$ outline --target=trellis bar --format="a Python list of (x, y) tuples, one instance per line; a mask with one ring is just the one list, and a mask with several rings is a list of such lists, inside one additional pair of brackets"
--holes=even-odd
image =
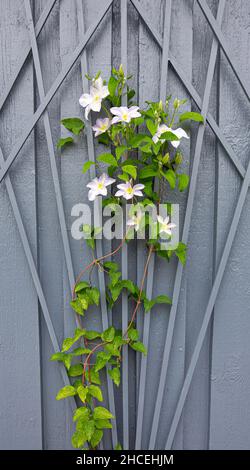
[[(103, 329), (106, 330), (109, 326), (106, 298), (106, 293), (104, 272), (99, 270), (98, 269), (98, 274), (100, 293), (102, 323)], [(95, 162), (95, 154), (93, 137), (93, 133), (91, 127), (91, 117), (89, 114), (89, 124), (86, 128), (87, 143), (89, 160)], [(89, 82), (85, 76), (88, 71), (87, 55), (86, 48), (83, 52), (81, 59), (81, 73), (82, 77), (83, 91), (88, 90)], [(77, 16), (80, 39), (84, 36), (85, 29), (83, 7), (82, 0), (77, 0)], [(106, 372), (108, 391), (109, 408), (114, 417), (116, 414), (115, 410), (114, 391), (113, 383), (107, 371)], [(112, 428), (111, 432), (113, 449), (117, 444), (118, 440), (117, 433), (117, 424), (115, 419), (112, 424)], [(96, 245), (97, 257), (101, 258), (103, 254), (102, 245), (102, 240), (96, 240)], [(89, 171), (92, 179), (96, 178), (96, 170), (94, 165), (92, 165)], [(99, 211), (99, 204), (98, 209)]]
[(77, 61), (86, 45), (87, 45), (108, 10), (113, 2), (113, 0), (108, 0), (106, 5), (102, 11), (98, 16), (95, 24), (90, 26), (87, 31), (81, 43), (77, 46), (70, 59), (69, 62), (57, 77), (45, 98), (36, 111), (33, 116), (32, 119), (23, 135), (13, 148), (11, 152), (0, 171), (0, 182), (2, 181), (11, 166), (31, 133), (34, 127), (49, 104), (62, 83)]
[[(156, 440), (159, 423), (160, 415), (164, 394), (172, 344), (175, 323), (181, 286), (183, 270), (183, 266), (179, 261), (174, 284), (172, 306), (170, 311), (169, 322), (164, 350), (163, 354), (162, 365), (154, 415), (150, 439), (150, 449), (154, 448)], [(182, 239), (183, 243), (187, 243), (188, 239), (197, 181), (201, 152), (205, 130), (205, 126), (200, 124), (198, 131), (196, 143), (191, 177), (187, 204)], [(202, 108), (201, 112), (205, 119), (207, 115), (212, 84), (214, 74), (218, 48), (218, 41), (214, 38), (212, 44), (207, 75)], [(217, 16), (217, 20), (221, 25), (223, 16), (225, 4), (225, 0), (220, 0)]]
[[(168, 63), (169, 49), (171, 25), (170, 24), (171, 20), (172, 0), (166, 0), (165, 5), (163, 40), (162, 57), (161, 67), (160, 88), (160, 98), (164, 103), (166, 99), (166, 94), (168, 70)], [(146, 385), (147, 363), (147, 356), (143, 355), (141, 359), (140, 379), (139, 386), (136, 433), (136, 438), (135, 449), (141, 449), (142, 443), (142, 432), (143, 424), (144, 408)], [(155, 254), (152, 253), (148, 271), (148, 276), (146, 292), (147, 298), (152, 299), (155, 258)], [(147, 349), (149, 345), (150, 327), (151, 313), (150, 311), (144, 316), (143, 333), (143, 343)]]

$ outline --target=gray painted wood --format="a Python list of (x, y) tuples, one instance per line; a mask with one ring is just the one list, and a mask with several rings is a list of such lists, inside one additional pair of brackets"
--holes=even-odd
[[(58, 152), (55, 144), (59, 136), (68, 134), (59, 124), (61, 117), (84, 115), (78, 104), (83, 84), (79, 60), (52, 99), (61, 79), (60, 71), (66, 71), (76, 48), (85, 41), (79, 24), (77, 3), (82, 1), (62, 0), (56, 2), (51, 12), (53, 0), (39, 0), (32, 3), (39, 55), (48, 109), (56, 160), (52, 178), (51, 159), (45, 133), (43, 117), (38, 121), (43, 109), (30, 57), (16, 80), (16, 73), (30, 48), (24, 2), (0, 0), (2, 14), (0, 20), (0, 107), (0, 145), (5, 159), (11, 157), (0, 171), (1, 179), (10, 165), (10, 176), (22, 220), (27, 233), (26, 257), (3, 180), (0, 189), (0, 255), (1, 259), (0, 282), (0, 374), (0, 449), (70, 449), (72, 406), (67, 401), (56, 402), (55, 395), (64, 382), (58, 364), (48, 361), (55, 344), (75, 329), (75, 318), (69, 306), (71, 280), (91, 258), (84, 244), (69, 237), (73, 263), (72, 269), (66, 237), (62, 243), (63, 225), (59, 199), (55, 197), (56, 178), (58, 173), (69, 236), (72, 222), (71, 211), (73, 205), (87, 200), (87, 183), (90, 176), (80, 174), (83, 163), (93, 157), (89, 141), (85, 137), (80, 139), (77, 146)], [(189, 237), (189, 261), (183, 272), (178, 308), (172, 337), (167, 338), (171, 347), (161, 408), (156, 402), (161, 372), (165, 370), (162, 360), (169, 323), (169, 307), (161, 306), (153, 309), (144, 322), (142, 310), (137, 313), (137, 326), (146, 339), (150, 327), (148, 358), (141, 363), (140, 356), (133, 351), (128, 353), (129, 382), (115, 392), (118, 439), (127, 447), (149, 449), (149, 442), (157, 448), (164, 448), (166, 443), (178, 449), (249, 449), (250, 416), (249, 389), (249, 274), (249, 202), (247, 198), (217, 299), (217, 287), (211, 291), (248, 164), (250, 130), (249, 126), (248, 79), (250, 66), (249, 41), (250, 5), (246, 0), (228, 0), (226, 4), (222, 30), (223, 39), (215, 21), (212, 26), (236, 72), (236, 77), (222, 52), (212, 85), (207, 126), (204, 135)], [(212, 42), (214, 35), (207, 22), (210, 17), (203, 0), (174, 0), (172, 4), (172, 15), (169, 58), (170, 62), (166, 91), (181, 98), (188, 95), (187, 88), (193, 97), (192, 109), (202, 104)], [(146, 99), (158, 100), (160, 94), (161, 54), (165, 0), (128, 0), (128, 46), (127, 69), (134, 74), (132, 83), (142, 108)], [(93, 76), (99, 69), (107, 79), (112, 65), (119, 66), (125, 50), (121, 51), (121, 0), (116, 0), (93, 35), (91, 29), (109, 0), (82, 0), (83, 23), (89, 42), (85, 52), (88, 71)], [(154, 269), (153, 296), (164, 293), (171, 296), (176, 270), (176, 262), (168, 266), (156, 257)], [(128, 275), (140, 284), (145, 258), (144, 247), (133, 244), (128, 251)], [(186, 169), (191, 172), (196, 143), (197, 126), (191, 126), (191, 141), (182, 144)], [(89, 326), (100, 330), (108, 320), (104, 307), (85, 320)], [(38, 287), (43, 308), (39, 304), (34, 283), (36, 272), (34, 264), (32, 275), (27, 261), (28, 241), (42, 283)], [(180, 219), (183, 224), (187, 196), (171, 195), (171, 202), (180, 202)], [(112, 449), (117, 434), (106, 431), (103, 445), (104, 449)], [(204, 313), (210, 317), (210, 305), (215, 301), (213, 325), (204, 328)], [(117, 326), (121, 325), (120, 306), (108, 314)], [(141, 20), (135, 6), (144, 14), (153, 30), (153, 35)], [(219, 0), (207, 0), (207, 4), (215, 17)], [(145, 394), (141, 395), (142, 371), (146, 371)], [(108, 251), (111, 243), (105, 241), (97, 250)], [(105, 405), (109, 406), (110, 395), (105, 384)], [(93, 276), (94, 283), (103, 287), (101, 277)], [(102, 151), (95, 143), (95, 156)], [(128, 319), (133, 305), (129, 301)], [(9, 97), (5, 97), (15, 81)], [(215, 132), (222, 145), (216, 143)], [(138, 406), (143, 416), (137, 416)], [(49, 12), (45, 27), (40, 31)], [(160, 412), (158, 424), (156, 409)], [(166, 187), (165, 197), (170, 198)]]

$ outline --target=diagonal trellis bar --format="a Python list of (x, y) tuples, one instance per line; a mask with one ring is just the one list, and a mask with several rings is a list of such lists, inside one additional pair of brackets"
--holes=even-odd
[[(66, 262), (70, 287), (71, 292), (74, 286), (75, 280), (72, 260), (66, 224), (65, 216), (59, 179), (53, 142), (50, 122), (49, 119), (48, 111), (46, 110), (43, 117), (44, 119), (44, 125), (48, 149), (49, 151), (50, 162), (56, 199), (60, 226)], [(45, 92), (41, 69), (41, 65), (38, 51), (33, 20), (31, 8), (30, 4), (30, 0), (24, 0), (25, 4), (26, 14), (29, 30), (34, 63), (36, 74), (39, 94), (41, 102), (45, 96)], [(78, 318), (76, 315), (76, 320), (77, 326), (82, 327)]]
[(2, 181), (11, 166), (15, 160), (18, 154), (27, 140), (29, 136), (33, 130), (36, 124), (44, 112), (56, 93), (60, 86), (75, 64), (79, 58), (82, 52), (92, 37), (103, 18), (113, 2), (113, 0), (108, 0), (104, 8), (98, 16), (95, 23), (89, 27), (83, 39), (72, 54), (68, 64), (64, 68), (57, 77), (49, 91), (33, 116), (32, 119), (23, 135), (13, 148), (10, 154), (2, 167), (0, 171), (0, 182)]
[[(160, 89), (160, 99), (164, 102), (166, 98), (166, 94), (168, 70), (169, 45), (170, 41), (170, 27), (172, 4), (172, 0), (166, 0), (165, 5), (164, 23), (163, 27), (164, 31), (163, 36), (162, 59), (161, 66)], [(144, 410), (146, 384), (147, 362), (147, 356), (143, 355), (141, 359), (140, 379), (139, 386), (137, 417), (136, 436), (135, 449), (141, 449), (142, 443), (142, 433)], [(148, 269), (148, 278), (146, 290), (146, 296), (150, 299), (152, 298), (153, 284), (155, 260), (155, 255), (153, 252)], [(144, 318), (143, 333), (143, 343), (148, 350), (149, 341), (150, 327), (151, 312), (148, 312)]]
[[(129, 380), (128, 347), (126, 344), (123, 350), (122, 373), (122, 388), (123, 396), (122, 400), (123, 418), (123, 446), (124, 450), (129, 450)], [(127, 0), (123, 0), (121, 3), (121, 62), (123, 64), (124, 72), (127, 75), (127, 56), (128, 46), (127, 42), (128, 26), (128, 21), (127, 17), (128, 13), (127, 8)], [(128, 324), (128, 296), (125, 290), (122, 294), (122, 330), (126, 331)], [(123, 247), (121, 256), (122, 258), (122, 279), (128, 279), (128, 248), (126, 242)], [(127, 103), (125, 95), (122, 99), (122, 103), (125, 107)]]
[[(21, 71), (31, 51), (31, 47), (28, 47), (23, 50), (20, 62), (20, 64), (12, 80), (8, 83), (8, 88), (0, 99), (0, 112), (4, 105), (15, 83), (18, 78)], [(48, 1), (36, 25), (35, 26), (35, 34), (37, 38), (40, 34), (44, 25), (46, 22), (57, 0), (48, 0)]]
[[(5, 182), (7, 191), (12, 208), (22, 243), (32, 278), (37, 294), (51, 341), (55, 353), (60, 351), (59, 345), (51, 319), (47, 304), (40, 281), (30, 246), (19, 208), (17, 202), (14, 190), (12, 185), (11, 180), (9, 175), (6, 175)], [(63, 382), (66, 385), (70, 385), (69, 379), (64, 366), (61, 364), (59, 364), (60, 372), (62, 376)], [(1, 148), (0, 149), (0, 167), (4, 164), (4, 159)], [(72, 397), (69, 402), (73, 411), (76, 405), (75, 401)]]
[[(246, 172), (245, 169), (223, 134), (210, 112), (207, 117), (207, 122), (211, 128), (230, 158), (232, 162), (241, 176), (244, 177)], [(199, 95), (193, 85), (189, 81), (186, 77), (185, 73), (179, 65), (177, 61), (173, 55), (170, 50), (169, 55), (169, 61), (174, 70), (186, 89), (190, 96), (194, 101), (200, 110), (202, 106), (202, 101)], [(145, 25), (154, 38), (159, 47), (162, 48), (162, 39), (159, 33), (155, 29), (138, 0), (130, 0), (139, 14)]]
[[(109, 326), (107, 306), (106, 301), (104, 272), (98, 270), (99, 285), (101, 296), (100, 295), (101, 303), (101, 312), (103, 329), (106, 330)], [(95, 154), (93, 136), (91, 125), (91, 117), (89, 116), (90, 125), (86, 127), (87, 141), (89, 160), (95, 163)], [(84, 17), (82, 0), (77, 0), (77, 10), (78, 28), (80, 37), (84, 37), (85, 28), (84, 23)], [(108, 393), (109, 407), (111, 412), (114, 416), (116, 415), (115, 410), (114, 389), (112, 381), (107, 371), (106, 378), (107, 376)], [(81, 71), (84, 91), (88, 88), (88, 81), (85, 76), (88, 70), (87, 57), (86, 49), (84, 51), (81, 60)], [(111, 431), (113, 448), (117, 445), (118, 441), (116, 420), (114, 420)], [(96, 240), (96, 245), (97, 257), (101, 258), (103, 254), (102, 245), (102, 240)], [(91, 179), (93, 179), (96, 175), (95, 165), (92, 165), (90, 169)], [(98, 211), (100, 209), (98, 204)]]
[[(156, 440), (164, 394), (173, 338), (175, 322), (177, 313), (178, 303), (181, 287), (183, 270), (183, 266), (179, 261), (177, 268), (173, 292), (173, 298), (164, 350), (163, 355), (161, 372), (154, 414), (149, 447), (151, 449), (155, 447)], [(187, 204), (182, 239), (183, 243), (187, 243), (188, 239), (194, 200), (195, 194), (200, 160), (202, 147), (205, 131), (205, 126), (200, 124), (198, 131), (196, 143), (191, 177)], [(201, 112), (205, 119), (207, 115), (212, 84), (214, 74), (218, 48), (218, 41), (214, 37), (212, 44), (208, 68), (202, 108)], [(217, 15), (217, 20), (220, 24), (222, 21), (225, 5), (225, 0), (220, 0)]]
[(250, 102), (250, 92), (249, 88), (245, 82), (240, 74), (233, 58), (232, 57), (221, 30), (220, 26), (213, 16), (211, 11), (208, 6), (205, 0), (197, 0), (197, 1), (207, 20), (214, 34), (217, 38), (224, 53), (227, 58), (230, 65), (235, 75), (243, 90), (246, 97)]

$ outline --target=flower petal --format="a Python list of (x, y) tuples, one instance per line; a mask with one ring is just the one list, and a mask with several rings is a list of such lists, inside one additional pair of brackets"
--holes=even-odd
[(143, 197), (143, 193), (139, 190), (134, 190), (134, 195), (137, 196)]
[(124, 195), (124, 191), (122, 190), (118, 190), (115, 194), (116, 197), (119, 197)]
[(141, 190), (145, 188), (145, 185), (141, 184), (136, 184), (135, 186), (134, 184), (134, 188), (133, 186), (134, 190), (138, 191), (136, 190)]
[(85, 93), (85, 94), (82, 95), (79, 100), (79, 104), (83, 107), (85, 107), (90, 104), (90, 103), (92, 99), (90, 94)]
[(117, 116), (115, 116), (112, 120), (112, 124), (115, 124), (121, 121), (121, 118)]
[(97, 196), (96, 191), (92, 190), (90, 190), (88, 194), (88, 197), (89, 201), (94, 201), (96, 197)]
[(101, 110), (101, 100), (97, 100), (99, 101), (92, 101), (92, 102), (90, 106), (93, 111), (98, 112)]

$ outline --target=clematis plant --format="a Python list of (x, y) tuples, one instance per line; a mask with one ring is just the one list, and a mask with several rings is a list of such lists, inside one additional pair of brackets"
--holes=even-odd
[[(76, 427), (72, 440), (73, 447), (81, 449), (89, 448), (96, 449), (103, 437), (104, 430), (112, 427), (112, 422), (115, 418), (107, 408), (99, 405), (103, 400), (101, 370), (105, 368), (115, 385), (119, 387), (123, 355), (123, 349), (125, 345), (142, 354), (147, 353), (135, 325), (136, 316), (153, 309), (154, 305), (158, 303), (169, 305), (172, 300), (165, 294), (149, 300), (144, 289), (150, 259), (153, 253), (170, 262), (175, 255), (183, 265), (186, 261), (186, 245), (181, 242), (172, 250), (161, 249), (160, 240), (163, 233), (170, 239), (174, 230), (178, 228), (171, 220), (171, 206), (168, 201), (163, 200), (163, 194), (170, 196), (173, 191), (183, 192), (189, 185), (189, 176), (181, 171), (183, 157), (180, 150), (183, 138), (188, 139), (186, 127), (190, 119), (203, 124), (203, 117), (197, 112), (180, 112), (185, 100), (167, 98), (166, 103), (148, 101), (143, 109), (138, 107), (134, 101), (135, 93), (129, 86), (129, 77), (125, 76), (122, 66), (117, 70), (113, 68), (107, 85), (99, 73), (91, 81), (90, 90), (85, 92), (79, 99), (81, 107), (85, 108), (85, 117), (87, 121), (90, 112), (100, 113), (92, 129), (102, 152), (98, 155), (96, 162), (88, 161), (84, 163), (83, 173), (88, 172), (91, 166), (95, 165), (98, 175), (87, 184), (89, 201), (93, 201), (99, 196), (104, 206), (115, 203), (123, 207), (130, 201), (134, 210), (130, 211), (122, 241), (114, 251), (97, 258), (95, 256), (95, 238), (99, 231), (95, 228), (83, 225), (83, 232), (89, 234), (86, 241), (93, 254), (93, 261), (82, 270), (77, 279), (72, 296), (71, 305), (77, 317), (79, 326), (72, 335), (64, 340), (61, 351), (53, 355), (51, 360), (63, 362), (72, 384), (62, 388), (58, 393), (57, 400), (75, 396), (78, 404), (73, 417)], [(107, 280), (106, 291), (106, 303), (111, 309), (125, 291), (128, 295), (130, 320), (124, 331), (117, 330), (112, 324), (104, 331), (89, 330), (83, 321), (91, 308), (99, 305), (100, 291), (92, 282), (91, 274), (94, 269), (104, 271)], [(155, 228), (155, 238), (145, 237), (147, 257), (140, 285), (136, 285), (131, 279), (121, 280), (121, 270), (118, 264), (107, 259), (122, 249), (125, 243), (129, 243), (131, 238), (127, 231), (133, 229), (138, 233), (142, 225)], [(58, 142), (58, 149), (74, 143), (74, 135), (81, 136), (86, 125), (79, 117), (63, 119), (62, 125), (72, 134)], [(145, 215), (144, 210), (148, 205), (156, 207), (157, 221)], [(166, 218), (159, 214), (159, 206), (164, 203), (168, 211)], [(101, 165), (106, 167), (99, 174), (99, 169)], [(123, 106), (125, 98), (128, 106)], [(92, 309), (91, 316), (96, 315)]]

